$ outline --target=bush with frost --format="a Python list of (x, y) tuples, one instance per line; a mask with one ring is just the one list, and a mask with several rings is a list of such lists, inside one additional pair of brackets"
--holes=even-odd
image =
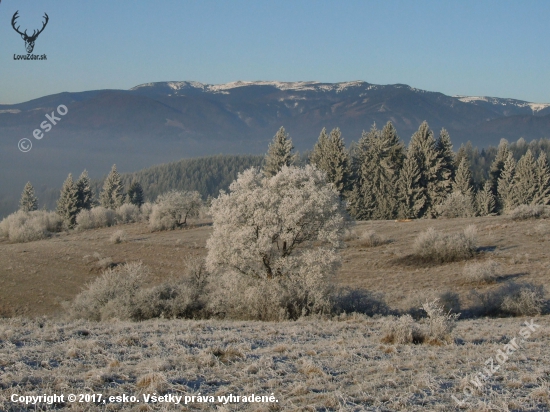
[(59, 232), (63, 229), (63, 219), (57, 213), (40, 210), (41, 211), (29, 211), (31, 212), (20, 211), (10, 214), (0, 222), (0, 236), (8, 239), (12, 242), (20, 243), (43, 239), (49, 237), (52, 233)]
[(413, 245), (414, 255), (424, 261), (432, 261), (440, 263), (466, 259), (473, 257), (477, 250), (477, 231), (475, 226), (470, 225), (460, 232), (447, 234), (439, 232), (432, 227), (418, 235)]
[(151, 229), (155, 231), (160, 230), (171, 230), (182, 227), (187, 224), (187, 218), (198, 217), (202, 202), (199, 192), (181, 191), (173, 190), (159, 196), (155, 204), (152, 209), (149, 219), (149, 225)]
[(509, 212), (509, 217), (514, 220), (523, 220), (543, 218), (550, 216), (550, 209), (548, 206), (540, 205), (521, 205)]
[(544, 313), (547, 309), (547, 303), (543, 286), (539, 286), (529, 283), (521, 283), (509, 282), (496, 289), (485, 292), (480, 292), (476, 290), (471, 292), (471, 297), (474, 303), (474, 311), (477, 316), (532, 316)]
[(89, 210), (85, 209), (79, 212), (76, 218), (77, 228), (82, 230), (99, 228), (113, 226), (116, 222), (116, 214), (114, 210), (108, 209), (101, 206), (97, 206)]
[(493, 283), (496, 279), (496, 275), (499, 265), (495, 261), (491, 260), (480, 262), (475, 262), (465, 265), (463, 272), (463, 276), (465, 281), (471, 283)]
[(140, 210), (139, 206), (130, 203), (126, 203), (116, 209), (116, 220), (118, 224), (132, 223), (140, 221)]
[(206, 264), (215, 281), (209, 302), (213, 312), (230, 317), (267, 320), (297, 317), (314, 313), (328, 313), (331, 309), (329, 293), (329, 279), (339, 267), (340, 261), (335, 248), (341, 245), (345, 221), (343, 208), (337, 191), (327, 182), (324, 174), (311, 166), (300, 168), (283, 166), (282, 170), (269, 178), (256, 169), (245, 170), (231, 186), (228, 193), (223, 193), (212, 202), (213, 234), (207, 242), (208, 253)]

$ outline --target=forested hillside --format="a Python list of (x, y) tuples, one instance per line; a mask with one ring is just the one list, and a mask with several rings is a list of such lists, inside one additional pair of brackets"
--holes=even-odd
[[(205, 200), (209, 196), (216, 197), (222, 189), (226, 190), (239, 173), (251, 167), (261, 167), (265, 156), (259, 155), (219, 155), (215, 156), (188, 159), (183, 159), (177, 162), (158, 165), (132, 173), (121, 175), (124, 186), (128, 188), (133, 180), (141, 184), (146, 199), (154, 200), (158, 195), (173, 189), (179, 190), (198, 191)], [(93, 182), (93, 189), (96, 194), (100, 192), (103, 184), (103, 179)]]

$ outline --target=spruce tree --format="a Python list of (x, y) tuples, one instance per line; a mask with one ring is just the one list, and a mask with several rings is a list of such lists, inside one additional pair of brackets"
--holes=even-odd
[(337, 128), (332, 130), (329, 136), (326, 135), (326, 129), (323, 129), (310, 157), (310, 162), (319, 169), (326, 173), (327, 177), (327, 181), (332, 182), (342, 197), (347, 193), (350, 187), (351, 175), (351, 171), (350, 158), (341, 135), (341, 131)]
[(436, 205), (443, 203), (447, 197), (452, 191), (452, 187), (456, 171), (454, 155), (452, 148), (452, 144), (449, 133), (444, 129), (442, 129), (438, 138), (436, 141), (436, 149), (438, 157), (440, 160), (440, 167), (437, 179), (438, 183), (435, 201)]
[(516, 169), (514, 177), (514, 198), (518, 205), (528, 204), (532, 204), (535, 199), (538, 192), (538, 185), (537, 166), (536, 161), (529, 149), (521, 158), (516, 165)]
[(535, 198), (533, 202), (534, 204), (549, 205), (550, 203), (550, 167), (548, 163), (547, 157), (544, 151), (541, 152), (537, 160), (537, 190)]
[(514, 180), (516, 164), (512, 151), (509, 151), (498, 180), (498, 188), (497, 186), (499, 203), (504, 213), (506, 213), (514, 209), (518, 205), (515, 199)]
[(421, 185), (422, 176), (418, 166), (418, 161), (409, 150), (406, 156), (397, 182), (399, 215), (400, 218), (410, 219), (419, 218), (425, 208), (426, 196), (425, 194), (426, 188)]
[(502, 139), (498, 147), (498, 150), (495, 158), (491, 165), (489, 173), (489, 180), (491, 185), (491, 189), (496, 202), (496, 210), (501, 211), (503, 207), (500, 201), (500, 197), (498, 194), (498, 182), (504, 168), (504, 164), (507, 158), (510, 151), (508, 146), (508, 142), (504, 139)]
[(74, 227), (76, 223), (76, 217), (78, 213), (78, 201), (77, 188), (74, 182), (71, 174), (69, 174), (62, 187), (59, 198), (57, 202), (57, 207), (56, 212), (61, 216), (68, 226), (70, 228)]
[(291, 139), (282, 126), (276, 134), (272, 142), (269, 146), (265, 159), (264, 174), (269, 177), (276, 175), (281, 170), (284, 165), (289, 166), (293, 163), (295, 156), (291, 153), (294, 148)]
[(127, 194), (128, 202), (135, 205), (139, 207), (144, 203), (144, 198), (142, 186), (141, 187), (140, 183), (134, 180), (131, 184), (130, 186)]
[(496, 205), (495, 198), (492, 192), (492, 186), (490, 181), (486, 181), (482, 189), (478, 191), (475, 198), (476, 202), (476, 206), (477, 212), (479, 216), (486, 216), (494, 213), (496, 209)]
[(79, 211), (84, 209), (88, 210), (91, 209), (93, 200), (93, 192), (91, 188), (90, 180), (88, 174), (85, 169), (80, 176), (76, 183), (77, 191), (78, 202), (77, 206)]
[(436, 215), (435, 207), (439, 198), (440, 198), (438, 189), (439, 183), (438, 179), (441, 174), (442, 161), (436, 149), (436, 142), (427, 122), (425, 120), (420, 126), (417, 132), (413, 133), (409, 147), (410, 156), (416, 160), (421, 177), (420, 184), (425, 190), (422, 195), (424, 197), (423, 206), (420, 212), (420, 216), (425, 216), (432, 217)]
[(473, 192), (471, 172), (469, 166), (468, 158), (463, 156), (458, 166), (452, 188), (454, 192), (458, 192), (465, 196), (472, 197)]
[(389, 121), (380, 132), (374, 124), (369, 133), (364, 133), (354, 151), (355, 184), (349, 200), (350, 213), (359, 219), (390, 219), (395, 217), (397, 213), (397, 193), (396, 184), (399, 172), (403, 164), (404, 152), (404, 147), (392, 125)]
[(100, 203), (104, 208), (111, 209), (116, 209), (123, 204), (124, 200), (124, 189), (121, 180), (121, 175), (117, 172), (116, 165), (113, 165), (111, 170), (104, 183), (102, 191), (100, 195)]
[(36, 198), (34, 189), (31, 183), (27, 182), (22, 193), (19, 204), (19, 210), (21, 211), (28, 212), (37, 210), (38, 204), (38, 199)]

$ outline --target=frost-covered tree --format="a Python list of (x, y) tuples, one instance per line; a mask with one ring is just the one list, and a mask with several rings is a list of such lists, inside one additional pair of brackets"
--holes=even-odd
[(351, 164), (349, 155), (345, 147), (344, 141), (338, 128), (332, 130), (328, 137), (324, 127), (314, 148), (310, 156), (310, 162), (320, 170), (326, 173), (328, 181), (334, 184), (341, 196), (345, 195), (350, 188), (351, 178)]
[(491, 214), (496, 211), (496, 203), (495, 198), (492, 191), (492, 186), (490, 181), (485, 181), (483, 188), (476, 193), (475, 199), (477, 214), (480, 216), (486, 216)]
[(187, 218), (198, 216), (200, 208), (202, 204), (201, 196), (198, 192), (180, 191), (173, 190), (158, 197), (152, 209), (149, 219), (149, 225), (152, 230), (170, 230), (181, 227), (187, 224)]
[(258, 279), (271, 280), (306, 276), (308, 272), (322, 280), (334, 272), (340, 261), (334, 248), (340, 244), (344, 228), (344, 211), (337, 191), (326, 180), (325, 174), (309, 164), (304, 168), (282, 166), (282, 171), (271, 177), (264, 176), (256, 169), (247, 169), (231, 185), (228, 193), (222, 193), (212, 202), (213, 232), (207, 243), (208, 255), (206, 260), (207, 268), (214, 273), (226, 272)]
[(439, 173), (437, 179), (438, 182), (435, 200), (436, 205), (442, 203), (452, 191), (452, 186), (454, 179), (456, 170), (452, 143), (449, 134), (446, 129), (442, 129), (438, 138), (436, 141), (436, 148), (437, 154), (440, 160), (440, 164)]
[(413, 133), (409, 147), (410, 156), (416, 160), (421, 177), (420, 184), (425, 190), (423, 194), (424, 198), (424, 204), (420, 212), (420, 216), (435, 216), (436, 212), (435, 209), (436, 203), (439, 197), (439, 181), (438, 179), (441, 174), (442, 159), (440, 158), (436, 149), (436, 142), (428, 123), (424, 121), (420, 126), (417, 132)]
[(349, 205), (350, 213), (358, 219), (390, 219), (395, 217), (397, 213), (397, 193), (396, 184), (400, 170), (403, 164), (404, 154), (404, 147), (397, 134), (391, 122), (388, 122), (380, 132), (374, 124), (369, 133), (364, 133), (354, 151), (353, 159), (355, 174), (355, 183), (349, 198)]
[(514, 178), (514, 185), (513, 189), (514, 193), (514, 198), (518, 205), (532, 204), (535, 199), (539, 189), (537, 185), (538, 184), (537, 167), (537, 163), (530, 150), (526, 150), (528, 151), (521, 157), (516, 166)]
[(68, 226), (70, 228), (74, 227), (76, 223), (76, 217), (78, 213), (78, 197), (76, 183), (73, 181), (72, 174), (69, 174), (62, 187), (59, 198), (57, 202), (57, 212)]
[(399, 207), (398, 213), (399, 217), (407, 219), (418, 218), (421, 216), (426, 200), (425, 189), (421, 184), (421, 174), (419, 169), (417, 160), (412, 156), (410, 151), (408, 151), (401, 170), (397, 184)]
[(455, 178), (453, 182), (452, 187), (453, 192), (458, 192), (465, 196), (472, 197), (473, 194), (472, 179), (469, 162), (467, 157), (462, 157), (460, 163), (457, 168)]
[(77, 191), (78, 202), (77, 206), (79, 211), (84, 209), (89, 210), (92, 208), (93, 202), (93, 192), (91, 186), (90, 180), (88, 174), (85, 169), (80, 176), (76, 183)]
[(121, 177), (116, 168), (116, 165), (113, 165), (111, 170), (104, 183), (102, 191), (100, 195), (100, 204), (105, 208), (115, 210), (123, 204), (124, 200), (124, 188), (121, 179)]
[(22, 193), (21, 198), (19, 204), (19, 210), (26, 212), (34, 211), (37, 210), (38, 204), (38, 200), (35, 194), (34, 188), (30, 182), (27, 182)]
[(550, 167), (546, 155), (542, 150), (537, 160), (537, 191), (533, 203), (535, 204), (550, 205)]
[(265, 160), (264, 173), (268, 176), (272, 176), (276, 174), (281, 170), (283, 166), (290, 166), (296, 157), (291, 153), (294, 148), (291, 139), (282, 126), (274, 137), (272, 142), (269, 146)]
[(140, 183), (136, 181), (133, 181), (130, 186), (128, 190), (127, 196), (128, 202), (129, 203), (133, 204), (139, 207), (144, 203), (144, 196), (142, 187)]
[(513, 153), (509, 151), (508, 153), (498, 180), (498, 198), (503, 212), (506, 213), (512, 210), (519, 205), (515, 197), (514, 183), (516, 164)]
[(491, 165), (489, 173), (489, 180), (491, 184), (491, 190), (495, 199), (496, 203), (496, 210), (498, 211), (502, 210), (502, 205), (500, 201), (500, 197), (498, 194), (498, 182), (502, 173), (507, 158), (510, 152), (508, 145), (508, 142), (504, 139), (502, 139), (499, 144), (497, 153), (495, 158)]

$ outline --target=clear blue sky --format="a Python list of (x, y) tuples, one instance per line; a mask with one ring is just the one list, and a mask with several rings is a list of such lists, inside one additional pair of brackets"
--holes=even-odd
[[(16, 103), (59, 92), (112, 88), (127, 89), (145, 82), (176, 80), (193, 80), (205, 83), (222, 83), (239, 80), (321, 81), (326, 82), (361, 80), (377, 84), (403, 83), (419, 88), (448, 94), (479, 95), (516, 98), (536, 102), (550, 102), (550, 1), (443, 1), (415, 1), (233, 0), (132, 0), (121, 1), (105, 0), (2, 0), (0, 4), (0, 103)], [(40, 28), (43, 13), (47, 12), (50, 18), (48, 26), (36, 41), (35, 54), (47, 54), (48, 61), (13, 61), (13, 55), (25, 53), (23, 41), (11, 27), (11, 17), (19, 9), (21, 28)]]

